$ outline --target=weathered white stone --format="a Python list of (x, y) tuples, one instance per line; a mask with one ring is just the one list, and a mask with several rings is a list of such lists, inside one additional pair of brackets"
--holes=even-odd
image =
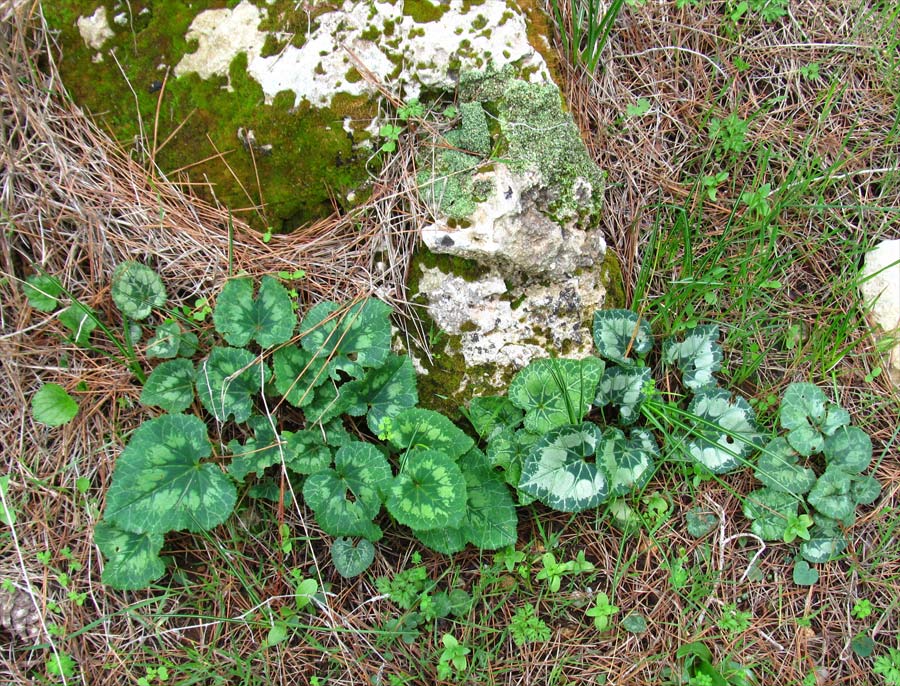
[[(460, 69), (479, 69), (491, 61), (498, 65), (515, 63), (536, 80), (549, 80), (549, 73), (541, 56), (528, 42), (524, 16), (502, 0), (487, 0), (464, 11), (464, 0), (448, 0), (445, 14), (436, 21), (420, 23), (403, 13), (403, 3), (346, 0), (340, 9), (316, 17), (317, 25), (300, 48), (288, 45), (276, 55), (262, 57), (261, 52), (267, 33), (258, 28), (264, 12), (247, 0), (243, 0), (233, 9), (208, 10), (197, 15), (191, 25), (186, 38), (200, 41), (199, 50), (183, 57), (174, 70), (177, 76), (194, 70), (202, 77), (227, 76), (230, 63), (237, 54), (245, 52), (248, 58), (248, 73), (262, 86), (266, 103), (271, 103), (277, 93), (287, 90), (295, 94), (295, 104), (306, 101), (315, 106), (327, 106), (337, 92), (355, 95), (375, 92), (375, 87), (365, 80), (348, 80), (347, 73), (353, 67), (352, 54), (383, 83), (408, 99), (418, 97), (422, 87), (452, 90), (456, 84), (447, 66), (453, 60), (459, 60)], [(364, 33), (378, 36), (377, 41), (362, 37)], [(402, 66), (399, 75), (394, 75), (398, 63)]]
[(105, 42), (114, 36), (114, 34), (108, 22), (106, 14), (106, 8), (101, 4), (90, 17), (80, 16), (76, 23), (80, 34), (86, 45), (95, 50), (100, 50)]
[(871, 322), (881, 328), (886, 337), (892, 338), (895, 343), (889, 354), (889, 374), (894, 384), (900, 386), (900, 239), (883, 241), (867, 254), (864, 263), (860, 288)]
[[(478, 203), (465, 228), (450, 227), (446, 221), (439, 221), (422, 229), (423, 242), (432, 252), (448, 254), (474, 260), (483, 265), (497, 268), (508, 278), (516, 282), (536, 278), (555, 280), (566, 279), (578, 269), (591, 266), (603, 260), (606, 247), (599, 230), (583, 230), (574, 221), (560, 222), (546, 216), (546, 183), (536, 169), (514, 173), (505, 164), (493, 163), (490, 171), (473, 177), (476, 183), (480, 180), (489, 181), (495, 189), (485, 201)], [(575, 183), (591, 185), (586, 180), (578, 178)]]
[(232, 9), (218, 9), (201, 12), (194, 18), (185, 39), (198, 41), (198, 49), (194, 52), (185, 55), (174, 68), (175, 76), (181, 76), (189, 72), (195, 72), (204, 80), (216, 75), (228, 76), (230, 63), (240, 52), (246, 52), (249, 62), (258, 58), (265, 42), (266, 33), (257, 30), (263, 15), (256, 6), (246, 0)]

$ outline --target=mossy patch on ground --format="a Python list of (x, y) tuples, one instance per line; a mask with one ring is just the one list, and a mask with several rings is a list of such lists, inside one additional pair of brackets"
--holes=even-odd
[[(121, 26), (112, 21), (116, 13), (128, 12), (124, 5), (105, 4), (108, 20), (115, 35), (99, 51), (103, 61), (95, 62), (98, 52), (86, 46), (75, 24), (78, 17), (92, 15), (98, 3), (81, 0), (61, 0), (44, 6), (48, 24), (60, 34), (62, 80), (75, 102), (90, 112), (128, 151), (136, 148), (136, 141), (145, 141), (136, 151), (145, 162), (155, 146), (154, 162), (167, 174), (185, 169), (194, 183), (208, 181), (213, 191), (195, 185), (201, 196), (216, 199), (259, 228), (289, 229), (330, 214), (348, 193), (366, 180), (366, 156), (358, 151), (342, 123), (345, 117), (372, 119), (376, 111), (375, 99), (364, 96), (336, 99), (330, 108), (293, 107), (294, 98), (277, 98), (266, 105), (260, 85), (246, 74), (247, 56), (240, 53), (231, 64), (228, 78), (203, 80), (193, 74), (166, 77), (166, 70), (197, 46), (184, 39), (190, 24), (200, 11), (229, 6), (226, 2), (170, 0), (155, 2), (132, 2), (128, 21)], [(292, 3), (282, 3), (284, 7), (269, 7), (269, 17), (277, 12), (288, 24), (294, 11), (296, 26), (306, 32), (307, 16)]]

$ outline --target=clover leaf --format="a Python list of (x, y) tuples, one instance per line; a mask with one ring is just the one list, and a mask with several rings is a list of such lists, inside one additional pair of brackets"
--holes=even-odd
[(578, 423), (583, 419), (596, 395), (596, 389), (604, 370), (604, 363), (597, 358), (590, 357), (579, 360), (553, 358), (534, 360), (516, 374), (509, 387), (508, 396), (512, 403), (526, 412), (524, 422), (527, 429), (532, 432), (542, 434), (556, 427)]
[(165, 562), (159, 557), (164, 541), (163, 533), (135, 533), (124, 531), (105, 521), (101, 521), (94, 527), (94, 541), (106, 559), (100, 581), (118, 590), (135, 590), (145, 588), (165, 573)]
[(599, 427), (589, 422), (585, 422), (578, 426), (565, 426), (552, 429), (536, 442), (524, 460), (519, 489), (535, 497), (549, 507), (565, 512), (579, 512), (602, 503), (609, 495), (609, 484), (605, 471), (592, 461), (587, 461), (594, 456), (603, 437)]
[(374, 560), (375, 548), (371, 541), (363, 538), (354, 543), (350, 538), (336, 538), (332, 544), (330, 551), (335, 568), (342, 577), (349, 578), (357, 576), (366, 570)]
[(267, 275), (262, 278), (257, 296), (253, 298), (253, 280), (248, 277), (232, 279), (227, 282), (218, 297), (213, 315), (213, 321), (216, 329), (230, 345), (240, 347), (245, 346), (254, 340), (264, 349), (287, 342), (292, 336), (296, 323), (296, 318), (287, 289), (276, 279)]
[(301, 323), (301, 344), (303, 349), (328, 362), (328, 369), (333, 378), (339, 370), (357, 378), (361, 377), (365, 368), (379, 366), (383, 364), (390, 350), (391, 344), (390, 306), (378, 300), (370, 298), (361, 301), (345, 309), (331, 301), (322, 302), (310, 309)]
[(634, 364), (636, 358), (643, 358), (652, 348), (652, 333), (649, 323), (630, 310), (620, 309), (595, 311), (593, 323), (593, 337), (599, 356), (624, 365)]
[(684, 339), (679, 342), (672, 338), (667, 339), (663, 345), (663, 361), (669, 365), (676, 365), (683, 372), (683, 384), (694, 391), (704, 387), (717, 385), (714, 373), (720, 370), (723, 356), (718, 341), (720, 332), (718, 325), (711, 325), (700, 325), (686, 331)]
[(619, 419), (622, 425), (627, 425), (633, 423), (640, 417), (639, 407), (646, 397), (644, 390), (651, 381), (650, 369), (646, 367), (623, 367), (611, 365), (605, 369), (599, 383), (594, 404), (599, 407), (610, 405), (619, 408)]
[(729, 391), (705, 388), (697, 392), (688, 407), (688, 416), (693, 425), (691, 432), (692, 438), (686, 441), (685, 449), (688, 456), (715, 474), (726, 473), (739, 467), (753, 451), (759, 447), (762, 437), (756, 427), (754, 413), (748, 402), (739, 396), (733, 399)]
[(335, 465), (333, 469), (326, 469), (309, 476), (303, 487), (303, 494), (307, 504), (316, 514), (317, 523), (331, 536), (357, 536), (377, 541), (383, 533), (372, 521), (380, 511), (384, 495), (389, 489), (392, 479), (391, 471), (386, 459), (373, 444), (354, 442), (340, 448), (335, 455)]
[(203, 405), (218, 421), (224, 422), (233, 414), (235, 422), (245, 422), (251, 414), (253, 405), (253, 397), (260, 389), (267, 375), (267, 369), (250, 351), (240, 348), (230, 348), (214, 347), (208, 357), (201, 362), (197, 370), (195, 383), (199, 399)]
[(106, 500), (105, 517), (108, 522), (125, 531), (136, 533), (163, 533), (174, 530), (204, 531), (222, 523), (232, 511), (236, 500), (236, 491), (232, 482), (217, 465), (200, 462), (212, 452), (205, 424), (195, 416), (172, 414), (145, 421), (133, 434), (117, 461)]
[(166, 303), (167, 295), (162, 280), (154, 270), (138, 262), (132, 261), (127, 261), (119, 264), (114, 271), (112, 278), (111, 291), (112, 298), (119, 310), (126, 316), (135, 320), (141, 320), (148, 317), (154, 307), (161, 307)]
[(445, 416), (438, 412), (421, 408), (410, 408), (402, 411), (391, 420), (387, 439), (399, 450), (409, 450), (421, 448), (439, 451), (454, 460), (469, 451), (475, 442)]
[(387, 357), (383, 366), (367, 370), (366, 374), (362, 379), (349, 381), (340, 387), (340, 392), (346, 398), (347, 404), (346, 413), (352, 416), (366, 415), (368, 426), (376, 435), (380, 434), (383, 419), (396, 417), (402, 410), (414, 407), (418, 401), (415, 372), (410, 357), (391, 354)]
[(809, 492), (816, 480), (816, 476), (812, 469), (798, 466), (799, 456), (784, 437), (778, 437), (773, 439), (763, 448), (756, 465), (754, 474), (758, 480), (771, 489), (797, 495), (802, 495)]
[(642, 429), (631, 430), (630, 440), (626, 440), (624, 433), (615, 427), (609, 427), (603, 432), (600, 445), (597, 451), (597, 461), (605, 470), (609, 480), (609, 497), (615, 497), (639, 490), (648, 482), (654, 472), (654, 458), (659, 456), (658, 445), (650, 432)]
[(185, 410), (193, 403), (195, 374), (194, 365), (187, 359), (175, 359), (159, 364), (148, 377), (140, 396), (140, 401), (143, 405), (160, 407), (168, 412), (177, 413)]
[(442, 452), (431, 449), (415, 448), (407, 453), (400, 473), (396, 476), (388, 490), (386, 504), (389, 511), (397, 521), (414, 529), (427, 530), (455, 526), (465, 517), (467, 492), (464, 478), (454, 459)]

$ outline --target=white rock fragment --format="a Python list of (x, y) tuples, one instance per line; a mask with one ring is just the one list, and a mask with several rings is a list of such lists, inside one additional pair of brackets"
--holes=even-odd
[(288, 44), (279, 54), (262, 57), (261, 52), (267, 33), (257, 29), (263, 13), (247, 0), (231, 9), (201, 11), (195, 18), (186, 37), (201, 42), (197, 52), (185, 55), (175, 69), (176, 77), (194, 70), (203, 78), (228, 74), (228, 66), (239, 52), (247, 53), (249, 75), (261, 84), (266, 102), (271, 103), (277, 93), (287, 90), (295, 94), (295, 105), (305, 101), (316, 107), (328, 106), (337, 92), (353, 95), (376, 93), (376, 88), (363, 78), (347, 79), (353, 64), (351, 53), (382, 83), (395, 90), (402, 84), (404, 99), (417, 98), (423, 87), (453, 90), (456, 79), (447, 66), (457, 58), (461, 69), (483, 68), (491, 61), (498, 67), (515, 62), (536, 81), (551, 80), (542, 56), (529, 44), (524, 16), (502, 0), (487, 0), (464, 11), (464, 0), (449, 0), (442, 18), (422, 24), (403, 14), (403, 3), (346, 0), (340, 9), (317, 16), (317, 28), (309, 34), (300, 48)]
[(80, 16), (76, 23), (80, 34), (86, 45), (95, 50), (100, 50), (105, 42), (115, 36), (108, 22), (106, 14), (106, 10), (104, 6), (99, 6), (90, 17)]
[(232, 9), (218, 9), (201, 12), (193, 20), (186, 35), (187, 40), (198, 40), (198, 51), (183, 56), (174, 69), (175, 76), (181, 76), (190, 72), (196, 72), (202, 79), (208, 79), (214, 76), (228, 76), (231, 62), (240, 53), (247, 53), (248, 63), (258, 59), (264, 45), (266, 34), (258, 30), (258, 26), (263, 17), (259, 9), (251, 3), (245, 0)]
[(892, 338), (895, 343), (889, 354), (889, 372), (892, 382), (900, 387), (900, 239), (883, 241), (867, 254), (864, 263), (860, 288), (862, 296), (872, 324), (880, 327), (888, 338)]

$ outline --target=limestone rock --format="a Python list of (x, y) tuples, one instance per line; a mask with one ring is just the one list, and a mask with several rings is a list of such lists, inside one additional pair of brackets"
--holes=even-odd
[(900, 239), (883, 241), (866, 255), (862, 272), (861, 293), (873, 325), (877, 325), (883, 331), (886, 338), (893, 339), (894, 344), (889, 353), (889, 373), (894, 384), (900, 387)]

